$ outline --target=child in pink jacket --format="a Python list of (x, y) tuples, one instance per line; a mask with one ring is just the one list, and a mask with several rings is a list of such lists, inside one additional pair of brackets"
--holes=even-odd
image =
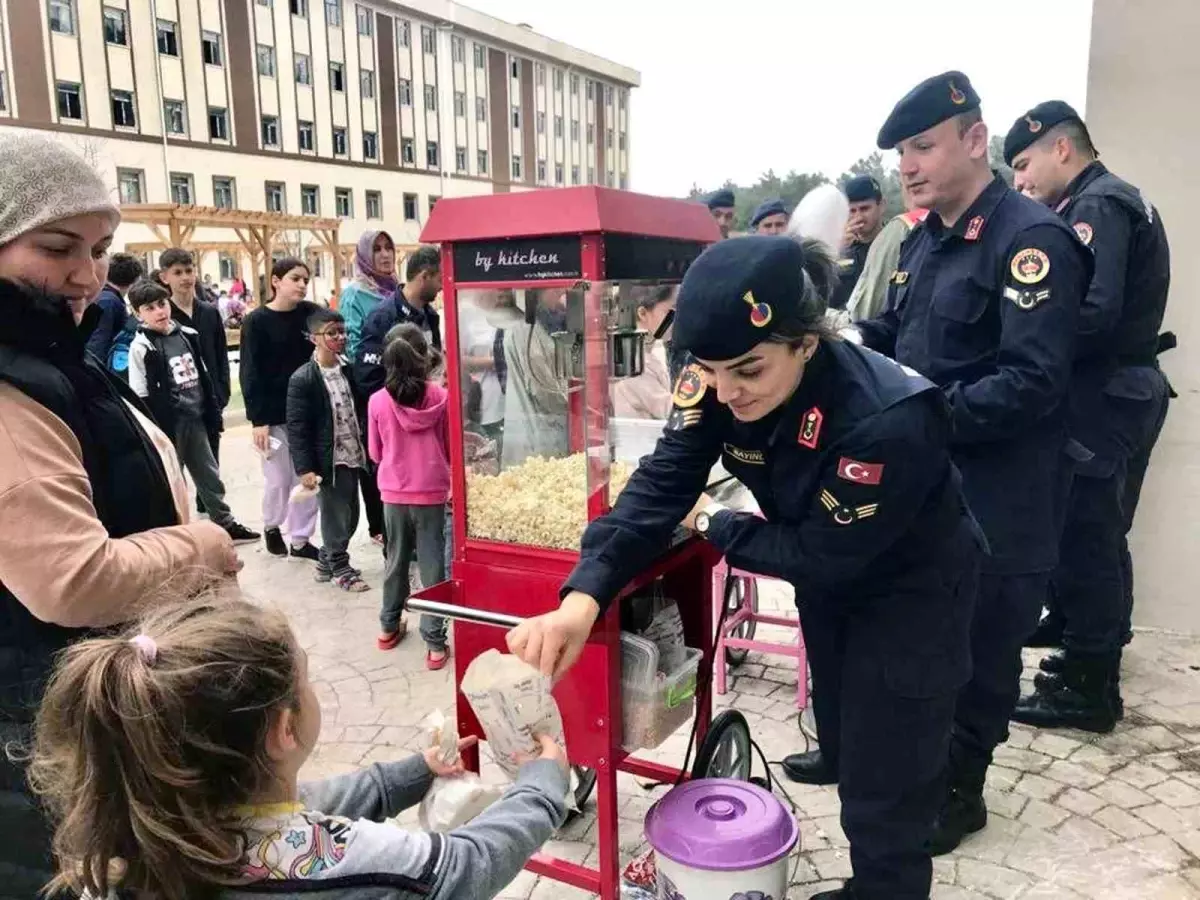
[[(445, 510), (450, 490), (448, 445), (447, 390), (430, 379), (437, 361), (422, 331), (414, 325), (403, 325), (384, 349), (385, 387), (372, 395), (368, 403), (368, 454), (378, 467), (377, 482), (383, 502), (386, 539), (386, 561), (379, 649), (393, 649), (403, 637), (407, 628), (401, 617), (409, 592), (409, 568), (415, 552), (422, 584), (428, 586), (445, 580)], [(419, 630), (427, 646), (426, 665), (431, 670), (443, 669), (448, 657), (446, 621), (440, 617), (422, 614)]]

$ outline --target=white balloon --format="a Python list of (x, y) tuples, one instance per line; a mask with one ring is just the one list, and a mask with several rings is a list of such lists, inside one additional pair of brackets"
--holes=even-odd
[(849, 204), (843, 193), (835, 185), (828, 184), (815, 187), (804, 196), (790, 217), (787, 233), (797, 238), (814, 238), (823, 242), (835, 257), (840, 251), (846, 225), (849, 218)]

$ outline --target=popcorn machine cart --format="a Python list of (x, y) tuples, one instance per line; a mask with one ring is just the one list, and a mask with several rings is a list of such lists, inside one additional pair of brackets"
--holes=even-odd
[[(597, 187), (579, 187), (440, 200), (420, 238), (441, 247), (450, 411), (454, 554), (450, 578), (413, 596), (410, 610), (448, 612), (454, 620), (454, 664), (457, 685), (474, 658), (492, 648), (506, 651), (504, 626), (557, 608), (563, 582), (577, 561), (580, 536), (587, 522), (603, 514), (664, 425), (661, 421), (616, 419), (612, 399), (619, 380), (643, 374), (647, 355), (664, 352), (637, 325), (637, 304), (647, 293), (677, 283), (705, 246), (719, 238), (718, 229), (702, 205)], [(667, 783), (677, 781), (679, 770), (634, 758), (629, 751), (658, 744), (690, 716), (697, 668), (713, 661), (712, 569), (719, 558), (709, 545), (680, 531), (668, 550), (628, 586), (622, 596), (651, 587), (678, 601), (691, 666), (649, 686), (639, 719), (621, 704), (629, 694), (629, 661), (623, 692), (620, 601), (598, 622), (579, 661), (553, 689), (564, 723), (568, 755), (594, 781), (598, 807), (599, 870), (539, 854), (528, 864), (531, 871), (616, 900), (619, 884), (617, 771)], [(484, 736), (463, 695), (457, 692), (459, 734)], [(696, 709), (698, 742), (708, 730), (712, 709), (704, 702)], [(478, 771), (477, 749), (464, 760)]]

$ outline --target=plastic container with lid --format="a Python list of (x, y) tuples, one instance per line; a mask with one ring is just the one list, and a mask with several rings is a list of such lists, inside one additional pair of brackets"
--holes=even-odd
[(659, 900), (730, 900), (753, 896), (757, 900), (784, 900), (788, 886), (788, 862), (798, 843), (799, 831), (795, 818), (773, 794), (748, 782), (729, 779), (699, 779), (674, 787), (651, 808), (645, 822), (645, 836), (656, 853)]
[(658, 649), (653, 641), (623, 632), (621, 636), (622, 656), (622, 688), (623, 748), (628, 751), (657, 748), (669, 736), (689, 721), (694, 712), (698, 667), (703, 655), (701, 651), (688, 648), (682, 665), (672, 672), (658, 673)]

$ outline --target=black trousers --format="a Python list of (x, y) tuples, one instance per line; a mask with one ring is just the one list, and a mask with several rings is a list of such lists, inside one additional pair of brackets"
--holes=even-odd
[(1122, 636), (1129, 635), (1132, 625), (1131, 618), (1134, 601), (1134, 574), (1132, 558), (1128, 543), (1128, 535), (1132, 528), (1144, 481), (1152, 453), (1164, 425), (1170, 402), (1170, 388), (1164, 377), (1160, 395), (1155, 399), (1156, 409), (1153, 421), (1143, 444), (1129, 461), (1121, 503), (1124, 523), (1124, 532), (1121, 539), (1121, 557), (1123, 592), (1123, 607)]
[(36, 897), (55, 872), (51, 849), (52, 831), (49, 823), (28, 786), (24, 766), (9, 759), (3, 748), (11, 742), (22, 748), (27, 748), (32, 736), (29, 727), (0, 724), (0, 834), (3, 838), (0, 842), (0, 900), (28, 900)]
[(1063, 646), (1076, 655), (1093, 657), (1115, 655), (1123, 647), (1127, 609), (1123, 555), (1125, 544), (1125, 517), (1121, 509), (1125, 485), (1125, 460), (1120, 460), (1109, 475), (1099, 477), (1077, 473), (1072, 484), (1071, 500), (1060, 544), (1060, 563), (1054, 575), (1055, 602), (1064, 622)]

